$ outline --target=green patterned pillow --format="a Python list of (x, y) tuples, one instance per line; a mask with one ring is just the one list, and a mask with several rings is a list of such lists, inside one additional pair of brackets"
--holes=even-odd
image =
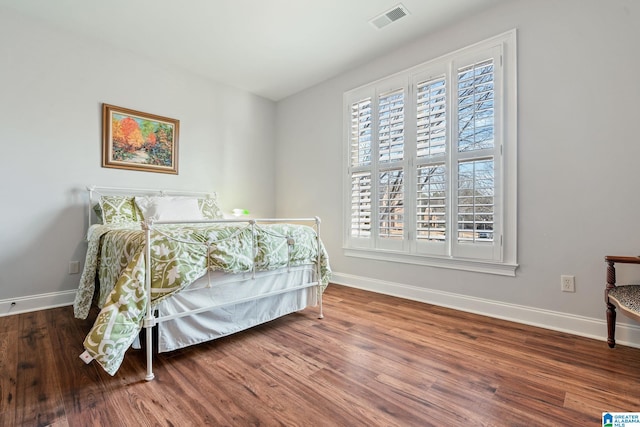
[(103, 223), (102, 209), (99, 203), (95, 203), (92, 208), (97, 218), (99, 223)]
[(134, 198), (127, 196), (102, 196), (100, 200), (100, 204), (104, 224), (116, 224), (128, 222), (134, 222), (142, 220), (142, 216), (134, 202)]
[(204, 198), (198, 199), (198, 205), (205, 219), (223, 219), (223, 214), (217, 203), (216, 197), (214, 196), (209, 198)]

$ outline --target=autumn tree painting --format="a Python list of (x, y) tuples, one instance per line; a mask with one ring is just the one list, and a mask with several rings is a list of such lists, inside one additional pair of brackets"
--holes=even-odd
[(164, 167), (167, 173), (177, 173), (176, 161), (177, 157), (177, 133), (179, 122), (176, 120), (159, 117), (111, 106), (104, 104), (103, 119), (105, 130), (105, 148), (103, 166), (143, 170), (151, 170), (165, 172)]

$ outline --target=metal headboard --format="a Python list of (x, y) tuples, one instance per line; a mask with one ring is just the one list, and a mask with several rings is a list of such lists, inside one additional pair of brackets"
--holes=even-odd
[[(86, 188), (89, 193), (88, 226), (93, 225), (92, 218), (92, 213), (94, 204), (99, 202), (99, 198), (104, 195), (114, 195), (149, 196), (195, 196), (203, 198), (217, 199), (217, 193), (213, 191), (205, 192), (182, 190), (152, 189), (119, 187), (97, 186), (87, 186)], [(97, 195), (97, 200), (95, 199)]]

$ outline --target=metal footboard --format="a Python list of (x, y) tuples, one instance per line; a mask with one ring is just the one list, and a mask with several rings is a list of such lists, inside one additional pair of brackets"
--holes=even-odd
[[(147, 296), (146, 314), (142, 324), (146, 331), (146, 360), (147, 368), (145, 380), (150, 381), (154, 379), (153, 366), (153, 339), (152, 328), (161, 322), (208, 311), (213, 309), (261, 299), (276, 295), (299, 291), (307, 288), (316, 287), (317, 294), (318, 314), (319, 319), (323, 318), (321, 257), (322, 249), (320, 235), (320, 217), (311, 218), (276, 218), (254, 219), (234, 219), (191, 221), (143, 221), (143, 228), (145, 232), (145, 288)], [(256, 247), (255, 240), (255, 227), (263, 224), (282, 223), (314, 223), (317, 256), (314, 268), (315, 276), (313, 281), (301, 284), (293, 288), (282, 289), (243, 298), (221, 304), (213, 304), (180, 313), (164, 316), (155, 316), (151, 302), (152, 277), (151, 270), (151, 233), (157, 226), (173, 224), (180, 225), (203, 224), (231, 224), (234, 223), (243, 223), (252, 228), (254, 239), (254, 256)], [(253, 271), (255, 277), (255, 265)]]

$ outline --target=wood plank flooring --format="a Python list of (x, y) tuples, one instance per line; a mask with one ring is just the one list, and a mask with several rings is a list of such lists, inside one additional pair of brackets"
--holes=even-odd
[(0, 426), (432, 426), (600, 426), (602, 411), (640, 411), (640, 349), (619, 346), (612, 350), (603, 342), (330, 284), (324, 299), (325, 319), (317, 320), (317, 309), (308, 309), (229, 337), (158, 356), (155, 363), (155, 381), (145, 382), (145, 352), (130, 349), (119, 372), (112, 378), (94, 363), (86, 366), (79, 358), (84, 337), (93, 322), (74, 319), (71, 306), (0, 318)]

